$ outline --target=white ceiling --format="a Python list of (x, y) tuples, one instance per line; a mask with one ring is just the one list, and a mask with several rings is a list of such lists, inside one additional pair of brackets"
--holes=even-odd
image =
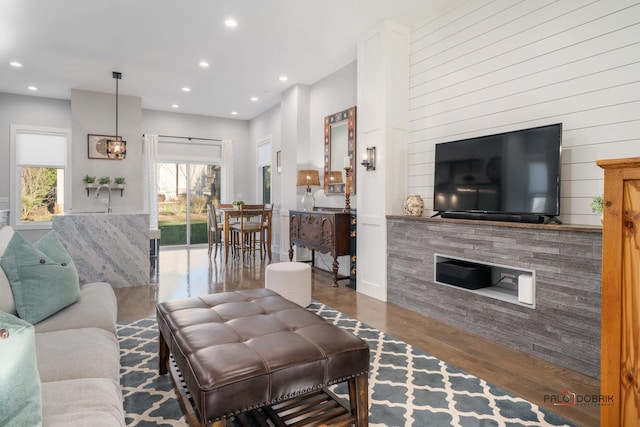
[[(100, 92), (115, 93), (114, 70), (123, 73), (119, 85), (119, 94), (142, 97), (142, 108), (211, 116), (250, 119), (279, 103), (280, 93), (295, 84), (312, 84), (356, 59), (356, 39), (369, 29), (386, 19), (412, 27), (439, 13), (448, 0), (0, 0), (0, 92), (69, 99), (71, 88)], [(233, 29), (225, 27), (224, 22), (229, 16), (235, 18), (239, 25)], [(197, 65), (204, 59), (211, 64), (206, 70)], [(21, 68), (10, 67), (11, 60), (24, 64)], [(285, 83), (277, 80), (282, 73), (290, 78)], [(38, 92), (28, 91), (29, 84), (38, 87)], [(191, 92), (182, 92), (184, 86), (191, 88)], [(259, 101), (251, 102), (251, 96), (259, 97)], [(179, 104), (179, 109), (172, 109), (171, 104)]]

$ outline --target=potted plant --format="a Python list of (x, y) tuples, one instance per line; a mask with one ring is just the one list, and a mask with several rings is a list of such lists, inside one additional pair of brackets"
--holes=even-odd
[(84, 176), (83, 181), (85, 183), (85, 187), (87, 188), (91, 188), (95, 187), (95, 183), (96, 177), (94, 176), (89, 176), (88, 174)]
[(604, 202), (603, 196), (602, 195), (598, 195), (593, 198), (590, 205), (592, 212), (592, 213), (600, 215), (601, 221), (602, 221)]
[(596, 196), (593, 198), (590, 206), (593, 213), (598, 214), (602, 216), (604, 203), (603, 196), (599, 195), (600, 196)]
[(117, 187), (121, 189), (125, 187), (124, 186), (126, 179), (123, 177), (117, 177), (113, 179)]
[(244, 205), (245, 204), (244, 201), (240, 200), (234, 200), (232, 203), (232, 204), (236, 210), (240, 209), (240, 205)]
[(108, 176), (104, 176), (106, 177), (101, 177), (98, 179), (98, 183), (101, 185), (107, 185), (111, 182), (111, 178)]

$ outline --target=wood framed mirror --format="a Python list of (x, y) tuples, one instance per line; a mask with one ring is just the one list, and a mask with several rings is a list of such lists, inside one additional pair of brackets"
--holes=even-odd
[(326, 194), (345, 194), (345, 184), (346, 186), (344, 169), (347, 157), (351, 167), (350, 193), (355, 195), (356, 161), (355, 163), (356, 145), (356, 106), (325, 117), (324, 122), (324, 190)]

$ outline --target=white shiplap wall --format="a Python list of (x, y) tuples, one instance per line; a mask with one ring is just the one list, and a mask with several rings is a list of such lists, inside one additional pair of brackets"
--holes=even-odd
[(589, 205), (592, 197), (603, 192), (603, 172), (594, 164), (597, 159), (640, 156), (640, 2), (624, 0), (523, 0), (469, 0), (452, 2), (451, 9), (412, 30), (410, 52), (410, 138), (408, 146), (408, 178), (409, 194), (421, 194), (428, 209), (433, 208), (434, 147), (436, 143), (560, 122), (564, 127), (561, 178), (561, 220), (566, 224), (600, 224), (600, 219), (591, 213)]

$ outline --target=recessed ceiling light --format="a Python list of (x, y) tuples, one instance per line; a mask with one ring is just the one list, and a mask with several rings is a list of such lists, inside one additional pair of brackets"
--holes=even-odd
[(238, 115), (238, 112), (236, 111), (232, 111), (231, 114), (234, 115)]
[(254, 102), (257, 102), (259, 99), (258, 98), (254, 96), (255, 97), (251, 97), (250, 100)]
[(11, 61), (9, 64), (13, 67), (19, 68), (23, 66), (22, 65), (20, 62), (15, 61)]
[(183, 87), (182, 90), (184, 92), (189, 92), (192, 90), (188, 87)]
[(200, 61), (198, 65), (203, 68), (205, 68), (209, 67), (209, 63), (206, 61)]
[(38, 89), (37, 87), (33, 86), (28, 86), (27, 89), (31, 91), (37, 91)]
[(279, 78), (280, 81), (287, 81), (288, 79), (288, 77), (284, 75), (281, 75)]
[(232, 18), (229, 18), (225, 20), (225, 26), (229, 27), (230, 28), (234, 28), (238, 25), (236, 20)]
[(171, 107), (175, 109), (179, 108), (179, 105), (177, 104), (172, 104)]

